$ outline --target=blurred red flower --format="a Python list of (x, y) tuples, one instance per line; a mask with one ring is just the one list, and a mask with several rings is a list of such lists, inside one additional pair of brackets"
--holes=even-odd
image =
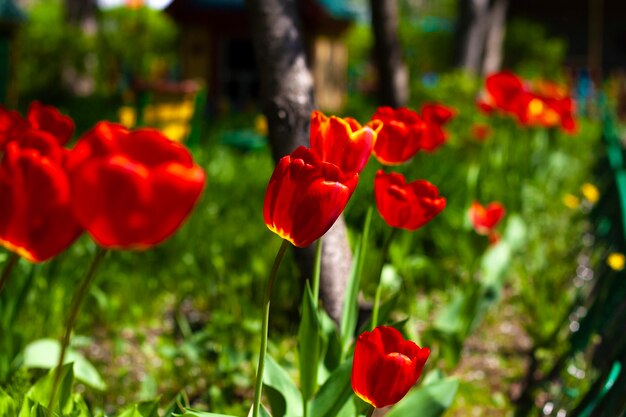
[(486, 93), (482, 100), (479, 100), (478, 107), (485, 111), (490, 111), (494, 109), (498, 109), (510, 113), (517, 113), (519, 108), (519, 101), (520, 95), (525, 89), (522, 79), (510, 71), (506, 70), (491, 74), (486, 78), (485, 83)]
[(335, 165), (321, 160), (313, 150), (300, 146), (290, 155), (283, 157), (277, 165), (269, 181), (264, 202), (264, 220), (269, 229), (298, 247), (306, 247), (319, 238), (332, 226), (344, 209), (358, 182), (358, 172), (345, 173)]
[(71, 138), (74, 132), (75, 124), (71, 118), (60, 113), (59, 110), (52, 106), (46, 106), (37, 101), (33, 101), (30, 106), (27, 115), (27, 119), (32, 128), (47, 132), (54, 136), (58, 141), (60, 145), (66, 144)]
[(453, 117), (455, 113), (452, 108), (439, 104), (432, 103), (423, 105), (421, 110), (422, 118), (425, 123), (424, 133), (422, 134), (421, 149), (428, 151), (433, 151), (446, 142), (446, 136), (442, 126), (448, 122)]
[(54, 139), (57, 145), (63, 145), (67, 143), (73, 134), (75, 127), (73, 120), (68, 116), (61, 114), (55, 107), (43, 105), (35, 100), (30, 106), (26, 118), (24, 118), (17, 112), (0, 106), (0, 153), (8, 143), (14, 141), (21, 142), (26, 132), (36, 131), (38, 135), (44, 134)]
[(363, 127), (354, 119), (349, 117), (341, 118), (334, 116), (327, 117), (322, 112), (313, 111), (311, 116), (310, 135), (311, 147), (323, 161), (335, 164), (344, 172), (361, 172), (369, 160), (376, 138), (377, 133), (382, 127), (382, 123), (376, 121)]
[(356, 341), (352, 372), (352, 387), (356, 395), (376, 408), (379, 408), (394, 404), (401, 400), (415, 383), (422, 373), (424, 365), (430, 354), (430, 348), (421, 348), (411, 340), (405, 340), (400, 332), (394, 328), (386, 326), (378, 326), (373, 331), (362, 333)]
[(44, 132), (32, 130), (20, 145), (16, 142), (7, 143), (0, 169), (0, 244), (32, 262), (42, 262), (58, 254), (70, 245), (81, 233), (82, 229), (72, 214), (70, 206), (70, 187), (68, 177), (61, 165), (61, 151), (52, 137)]
[(482, 141), (481, 142), (485, 140), (491, 135), (492, 131), (490, 126), (486, 124), (481, 123), (477, 123), (471, 126), (471, 136), (478, 141)]
[(502, 71), (488, 76), (485, 81), (486, 95), (477, 103), (480, 110), (488, 112), (498, 109), (517, 118), (520, 123), (525, 126), (560, 127), (567, 133), (573, 133), (578, 129), (574, 117), (574, 102), (567, 94), (567, 89), (554, 83), (542, 80), (535, 83), (535, 89), (529, 88), (521, 78), (509, 71)]
[(485, 207), (475, 200), (470, 207), (468, 213), (471, 222), (474, 229), (478, 234), (485, 235), (490, 235), (501, 220), (505, 214), (505, 209), (501, 203), (497, 202), (491, 202)]
[(151, 129), (141, 129), (130, 131), (121, 126), (107, 122), (101, 122), (80, 139), (69, 155), (67, 164), (73, 193), (72, 206), (76, 217), (96, 242), (103, 247), (117, 249), (144, 249), (160, 243), (174, 233), (190, 213), (200, 196), (205, 182), (205, 172), (194, 162), (190, 153), (184, 146), (171, 141), (158, 131)]
[(426, 224), (444, 209), (446, 205), (446, 198), (440, 197), (437, 187), (425, 180), (418, 180), (407, 184), (403, 175), (398, 173), (386, 174), (383, 170), (379, 170), (376, 175), (374, 189), (378, 210), (382, 218), (391, 226), (414, 231)]
[(426, 123), (422, 119), (417, 112), (404, 108), (394, 109), (390, 107), (379, 107), (372, 118), (372, 122), (377, 120), (383, 123), (382, 127), (376, 139), (373, 150), (373, 153), (380, 163), (386, 165), (399, 165), (411, 159), (422, 148), (422, 137), (426, 128)]

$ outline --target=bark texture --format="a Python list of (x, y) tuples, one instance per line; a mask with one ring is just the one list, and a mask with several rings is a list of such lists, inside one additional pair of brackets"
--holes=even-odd
[(397, 0), (370, 0), (372, 22), (372, 28), (374, 35), (374, 55), (378, 76), (378, 92), (380, 104), (390, 106), (395, 108), (405, 106), (409, 98), (408, 71), (403, 62), (401, 48), (397, 35), (398, 25), (398, 9)]
[(485, 74), (499, 70), (502, 62), (502, 48), (506, 25), (506, 14), (509, 0), (459, 0), (459, 19), (457, 27), (457, 65), (462, 68), (477, 75)]
[[(294, 0), (246, 0), (252, 31), (261, 84), (261, 97), (263, 110), (268, 122), (268, 132), (272, 155), (275, 161), (290, 153), (298, 146), (309, 146), (309, 128), (311, 112), (315, 107), (312, 75), (306, 61), (305, 48), (299, 17), (298, 2)], [(337, 323), (340, 319), (347, 278), (351, 262), (351, 253), (346, 236), (346, 227), (341, 216), (324, 238), (323, 258), (320, 287), (320, 294), (326, 310)], [(304, 278), (311, 278), (314, 253), (314, 244), (311, 247), (296, 251), (296, 257)]]

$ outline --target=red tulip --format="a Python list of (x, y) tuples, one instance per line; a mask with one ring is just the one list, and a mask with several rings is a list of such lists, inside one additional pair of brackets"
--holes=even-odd
[(61, 114), (55, 107), (43, 105), (37, 101), (33, 101), (30, 106), (26, 117), (32, 128), (44, 131), (53, 135), (58, 141), (60, 145), (66, 144), (72, 136), (75, 128), (73, 120), (69, 117)]
[(205, 182), (205, 172), (195, 164), (189, 151), (181, 145), (169, 140), (157, 130), (149, 129), (127, 130), (121, 126), (107, 122), (100, 122), (96, 127), (81, 138), (69, 156), (67, 165), (73, 190), (72, 205), (75, 216), (97, 243), (104, 247), (123, 249), (143, 249), (158, 244), (174, 233), (190, 213), (200, 196)]
[(421, 348), (411, 340), (405, 340), (400, 332), (394, 328), (385, 326), (378, 326), (371, 332), (363, 332), (357, 340), (354, 353), (352, 373), (352, 387), (357, 396), (373, 406), (379, 408), (394, 404), (401, 400), (415, 383), (422, 373), (424, 365), (430, 354), (430, 348)]
[(10, 141), (16, 141), (21, 142), (24, 136), (28, 132), (37, 132), (38, 135), (42, 133), (55, 140), (56, 145), (63, 145), (68, 142), (72, 135), (75, 127), (72, 119), (68, 116), (63, 115), (55, 108), (51, 106), (45, 106), (36, 101), (31, 103), (28, 112), (26, 120), (17, 112), (0, 107), (0, 152)]
[(421, 148), (428, 152), (433, 151), (446, 142), (446, 135), (442, 128), (442, 126), (450, 120), (454, 116), (454, 112), (451, 108), (438, 104), (424, 104), (421, 109), (422, 117), (425, 123), (425, 129), (422, 135)]
[(373, 150), (374, 155), (383, 165), (399, 165), (411, 159), (422, 147), (422, 137), (426, 128), (426, 124), (416, 112), (406, 108), (393, 109), (390, 107), (379, 107), (372, 118), (372, 121), (378, 120), (383, 123), (382, 127), (377, 137)]
[(489, 75), (486, 79), (485, 84), (487, 92), (487, 96), (483, 102), (479, 103), (479, 107), (484, 108), (488, 106), (499, 109), (505, 112), (514, 113), (518, 111), (519, 105), (518, 100), (520, 95), (525, 89), (522, 79), (511, 72), (506, 70)]
[(367, 126), (363, 127), (353, 118), (339, 118), (335, 116), (328, 117), (318, 111), (313, 111), (311, 116), (310, 135), (311, 147), (323, 161), (335, 164), (344, 172), (361, 172), (369, 159), (376, 137), (376, 129), (380, 130), (382, 126), (378, 123), (371, 127)]
[(396, 173), (385, 174), (383, 170), (378, 170), (375, 180), (375, 197), (379, 213), (390, 226), (414, 231), (426, 224), (444, 209), (446, 205), (446, 199), (440, 196), (437, 187), (425, 180), (418, 180), (408, 184), (403, 175)]
[(30, 128), (30, 126), (27, 121), (23, 119), (21, 115), (17, 112), (0, 106), (0, 152), (2, 152), (7, 143), (19, 137), (20, 133)]
[(476, 201), (472, 203), (468, 213), (470, 220), (474, 229), (478, 234), (485, 235), (490, 235), (501, 220), (505, 214), (505, 209), (500, 202), (491, 202), (485, 207)]
[(60, 150), (50, 147), (47, 152), (40, 152), (38, 148), (42, 142), (45, 149), (51, 145), (46, 141), (51, 136), (42, 131), (40, 136), (36, 133), (24, 141), (32, 140), (35, 145), (22, 147), (16, 142), (9, 143), (0, 166), (0, 237), (0, 244), (32, 262), (42, 262), (58, 254), (66, 248), (78, 237), (82, 230), (72, 214), (70, 204), (70, 187), (68, 177), (57, 160)]
[(271, 177), (266, 192), (264, 204), (264, 220), (269, 229), (298, 247), (306, 247), (319, 238), (332, 226), (344, 209), (358, 182), (357, 172), (345, 173), (334, 164), (321, 161), (313, 150), (300, 146), (290, 155), (284, 157), (280, 160)]

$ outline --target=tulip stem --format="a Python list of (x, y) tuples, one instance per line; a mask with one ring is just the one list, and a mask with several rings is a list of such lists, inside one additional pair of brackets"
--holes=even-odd
[(62, 367), (68, 347), (73, 326), (83, 301), (88, 292), (88, 290), (96, 275), (95, 273), (99, 264), (106, 254), (107, 250), (98, 246), (96, 252), (88, 268), (83, 277), (79, 288), (73, 297), (68, 318), (66, 323), (65, 330), (61, 343), (61, 349), (54, 377), (48, 405), (48, 413), (53, 414), (53, 408), (62, 371)]
[(256, 377), (253, 407), (253, 417), (259, 417), (259, 412), (265, 362), (267, 347), (270, 304), (273, 285), (277, 274), (278, 269), (289, 244), (288, 240), (283, 240), (282, 244), (277, 254), (272, 267), (266, 287), (264, 296), (263, 305), (264, 310), (262, 324), (261, 346), (260, 347)]
[(375, 409), (376, 408), (372, 406), (371, 405), (368, 409), (366, 416), (367, 417), (372, 417), (374, 413)]
[(19, 260), (19, 255), (13, 252), (10, 252), (6, 262), (3, 269), (2, 274), (0, 277), (0, 295), (2, 292), (3, 288), (7, 281), (12, 271), (17, 264)]
[(323, 243), (321, 236), (318, 240), (315, 253), (312, 286), (312, 293), (314, 302), (316, 307), (318, 304), (319, 293), (321, 270), (322, 248)]
[(380, 266), (378, 270), (379, 274), (379, 279), (378, 284), (376, 290), (374, 301), (372, 309), (371, 324), (371, 331), (377, 326), (378, 322), (379, 311), (381, 294), (382, 290), (382, 274), (384, 266), (388, 256), (390, 245), (392, 241), (396, 235), (399, 229), (394, 227), (388, 235), (385, 241), (381, 250)]

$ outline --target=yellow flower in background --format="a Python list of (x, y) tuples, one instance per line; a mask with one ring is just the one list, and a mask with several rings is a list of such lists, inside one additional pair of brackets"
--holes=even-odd
[(594, 185), (590, 183), (584, 183), (581, 187), (581, 192), (586, 200), (594, 204), (598, 201), (600, 197), (600, 193), (597, 187)]
[(123, 106), (118, 110), (118, 115), (120, 123), (127, 128), (131, 128), (135, 126), (136, 122), (136, 118), (135, 109), (130, 106)]
[(607, 263), (610, 268), (616, 271), (620, 271), (623, 270), (626, 264), (626, 257), (625, 255), (621, 253), (613, 252), (607, 257)]
[(574, 195), (568, 193), (563, 196), (563, 202), (565, 206), (571, 209), (575, 209), (579, 207), (580, 203), (580, 199)]
[(268, 134), (268, 129), (267, 120), (264, 115), (258, 115), (255, 119), (255, 129), (258, 134), (265, 136)]

